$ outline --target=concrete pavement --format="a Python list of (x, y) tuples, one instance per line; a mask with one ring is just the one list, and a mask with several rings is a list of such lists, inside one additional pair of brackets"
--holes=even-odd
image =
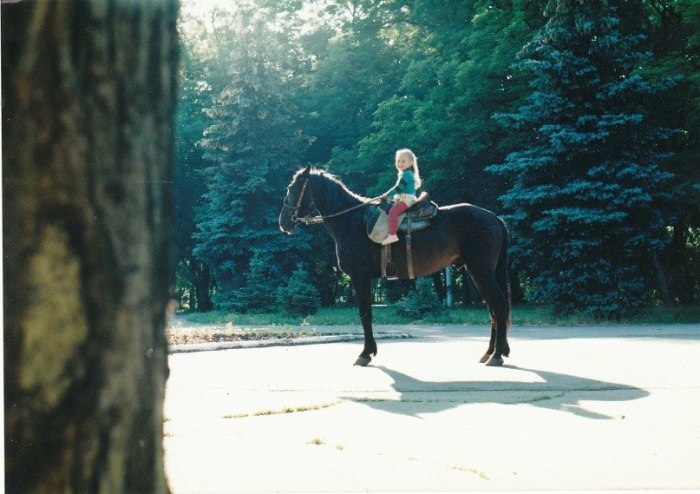
[(577, 327), (572, 328), (512, 328), (510, 335), (512, 354), (503, 368), (489, 368), (477, 362), (487, 345), (486, 327), (457, 326), (377, 327), (381, 331), (410, 333), (418, 338), (379, 340), (379, 353), (369, 368), (352, 367), (362, 343), (355, 341), (314, 345), (266, 347), (172, 354), (166, 400), (166, 467), (173, 493), (228, 492), (451, 492), (507, 490), (700, 489), (700, 325)]

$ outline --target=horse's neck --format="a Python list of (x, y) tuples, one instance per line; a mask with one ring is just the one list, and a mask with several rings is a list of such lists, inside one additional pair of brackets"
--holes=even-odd
[[(312, 176), (311, 187), (315, 205), (323, 217), (331, 215), (333, 217), (324, 219), (324, 224), (328, 232), (337, 244), (339, 236), (352, 232), (352, 218), (362, 210), (358, 209), (344, 213), (343, 211), (359, 204), (363, 201), (351, 193), (341, 184), (327, 177), (321, 175), (319, 176)], [(338, 212), (342, 214), (335, 216)]]
[(344, 187), (339, 183), (329, 178), (322, 175), (312, 177), (312, 187), (314, 202), (320, 213), (324, 216), (336, 214), (344, 209), (351, 207), (360, 203), (360, 199), (353, 195)]

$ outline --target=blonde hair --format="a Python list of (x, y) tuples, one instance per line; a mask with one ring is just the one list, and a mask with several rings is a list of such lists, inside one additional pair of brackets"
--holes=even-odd
[[(414, 176), (416, 189), (420, 188), (422, 184), (422, 180), (420, 176), (417, 157), (409, 148), (405, 148), (397, 151), (395, 158), (395, 163), (397, 166), (399, 157), (403, 156), (407, 156), (412, 164), (412, 169)], [(399, 169), (399, 176), (401, 172)]]

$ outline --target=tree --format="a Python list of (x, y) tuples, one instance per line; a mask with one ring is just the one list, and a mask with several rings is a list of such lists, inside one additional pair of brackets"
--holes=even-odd
[[(359, 143), (359, 163), (367, 169), (387, 165), (393, 149), (408, 146), (415, 150), (425, 167), (426, 189), (441, 203), (472, 202), (495, 210), (498, 189), (503, 187), (496, 176), (483, 172), (485, 167), (503, 157), (500, 144), (507, 135), (489, 116), (495, 111), (505, 111), (522, 93), (522, 84), (509, 77), (509, 69), (518, 51), (541, 23), (540, 2), (494, 2), (486, 1), (468, 2), (423, 0), (413, 5), (404, 25), (398, 26), (395, 33), (405, 53), (402, 58), (402, 78), (392, 97), (381, 102), (375, 115), (372, 132)], [(387, 190), (391, 178), (390, 174), (371, 191), (376, 192)]]
[(562, 311), (582, 310), (602, 317), (618, 317), (633, 313), (647, 303), (656, 283), (655, 259), (668, 243), (667, 225), (672, 221), (667, 208), (673, 196), (669, 182), (673, 175), (661, 169), (663, 144), (674, 132), (649, 120), (644, 102), (669, 88), (669, 83), (650, 84), (636, 70), (652, 56), (643, 46), (644, 35), (622, 31), (618, 7), (607, 1), (579, 2), (562, 0), (549, 2), (549, 21), (523, 49), (518, 66), (531, 81), (532, 92), (516, 113), (496, 114), (496, 119), (512, 131), (521, 131), (522, 146), (491, 170), (514, 179), (513, 186), (501, 197), (509, 213), (509, 224), (514, 234), (513, 256), (533, 280), (531, 298), (553, 302)]
[(284, 312), (293, 316), (307, 316), (316, 313), (320, 305), (318, 292), (313, 285), (310, 284), (306, 268), (301, 264), (299, 264), (288, 280), (286, 285), (282, 286), (278, 289), (276, 294), (277, 302)]
[(674, 200), (676, 214), (671, 245), (661, 258), (668, 274), (670, 295), (674, 301), (686, 305), (694, 304), (700, 295), (700, 190), (697, 186), (700, 181), (700, 172), (697, 165), (700, 158), (700, 73), (697, 69), (697, 62), (700, 52), (700, 2), (689, 0), (668, 1), (648, 0), (646, 4), (649, 17), (650, 44), (655, 54), (654, 60), (643, 69), (644, 75), (652, 80), (676, 79), (678, 83), (670, 93), (657, 97), (652, 108), (652, 117), (658, 121), (672, 122), (673, 126), (684, 130), (670, 143), (676, 154), (670, 158), (667, 166), (675, 175), (674, 181), (680, 192)]
[(426, 316), (433, 316), (438, 315), (444, 311), (444, 306), (439, 298), (435, 288), (433, 279), (429, 278), (417, 278), (415, 285), (415, 289), (412, 290), (398, 302), (396, 303), (395, 310), (398, 315), (409, 318), (412, 320), (418, 320)]
[(275, 291), (270, 289), (270, 280), (277, 280), (281, 278), (282, 274), (268, 253), (264, 251), (255, 251), (249, 263), (248, 269), (245, 273), (245, 283), (231, 292), (228, 297), (230, 301), (228, 305), (233, 309), (240, 312), (255, 311), (269, 311), (274, 306), (275, 298)]
[[(288, 254), (304, 247), (304, 243), (293, 243), (280, 234), (277, 219), (285, 187), (299, 164), (298, 156), (306, 143), (292, 116), (294, 109), (286, 97), (283, 87), (286, 76), (284, 46), (278, 35), (270, 30), (265, 20), (246, 10), (233, 13), (222, 33), (232, 43), (228, 68), (228, 79), (206, 112), (211, 122), (199, 144), (206, 150), (204, 156), (210, 164), (203, 172), (207, 187), (202, 208), (198, 211), (195, 254), (212, 266), (216, 278), (218, 302), (224, 306), (234, 306), (235, 291), (245, 286), (252, 258), (256, 255), (261, 259), (267, 259), (278, 268), (291, 270), (293, 257)], [(276, 289), (279, 277), (267, 279), (271, 292)]]
[[(204, 113), (204, 108), (211, 105), (211, 86), (206, 80), (206, 60), (202, 60), (202, 53), (196, 51), (194, 41), (189, 38), (190, 34), (181, 28), (180, 33), (181, 42), (180, 95), (177, 108), (175, 129), (176, 145), (174, 176), (175, 212), (174, 235), (175, 263), (178, 268), (178, 292), (187, 293), (189, 309), (204, 312), (212, 309), (211, 289), (213, 284), (210, 267), (207, 262), (194, 255), (195, 211), (201, 204), (201, 200), (206, 188), (201, 172), (207, 165), (202, 150), (197, 144), (209, 122)], [(180, 25), (194, 20), (181, 15)]]
[(111, 2), (24, 2), (2, 5), (3, 196), (5, 421), (6, 485), (7, 492), (167, 492), (163, 456), (163, 403), (166, 375), (165, 314), (172, 280), (169, 247), (171, 161), (173, 153), (172, 124), (176, 93), (177, 34), (175, 28), (177, 2), (167, 0), (139, 3), (118, 0)]
[[(379, 9), (371, 9), (362, 16), (363, 7), (359, 6), (347, 20), (342, 32), (329, 39), (317, 60), (315, 70), (305, 78), (296, 99), (304, 116), (303, 123), (314, 138), (308, 154), (308, 161), (322, 163), (335, 173), (339, 174), (349, 186), (361, 191), (373, 184), (375, 169), (368, 175), (371, 164), (358, 161), (357, 144), (371, 131), (375, 113), (380, 103), (395, 94), (401, 72), (400, 52), (395, 45), (387, 43), (381, 19), (386, 19), (387, 14)], [(386, 153), (393, 158), (393, 149)]]

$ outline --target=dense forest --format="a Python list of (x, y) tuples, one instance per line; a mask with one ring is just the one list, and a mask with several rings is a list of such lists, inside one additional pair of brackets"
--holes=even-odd
[[(397, 178), (393, 160), (396, 149), (409, 147), (418, 155), (425, 188), (439, 205), (468, 201), (503, 216), (511, 231), (511, 277), (515, 302), (544, 303), (561, 312), (584, 311), (599, 317), (624, 317), (652, 304), (695, 305), (699, 298), (700, 212), (699, 148), (700, 86), (700, 0), (413, 0), (252, 0), (202, 8), (195, 2), (185, 2), (180, 11), (181, 78), (176, 130), (175, 203), (176, 285), (182, 308), (203, 311), (218, 308), (241, 311), (267, 310), (275, 304), (276, 291), (301, 275), (325, 306), (349, 299), (346, 280), (336, 267), (332, 243), (322, 226), (301, 227), (293, 237), (281, 234), (276, 220), (291, 175), (307, 162), (331, 171), (355, 192), (372, 197), (388, 190)], [(466, 302), (474, 295), (467, 275), (456, 277)]]

